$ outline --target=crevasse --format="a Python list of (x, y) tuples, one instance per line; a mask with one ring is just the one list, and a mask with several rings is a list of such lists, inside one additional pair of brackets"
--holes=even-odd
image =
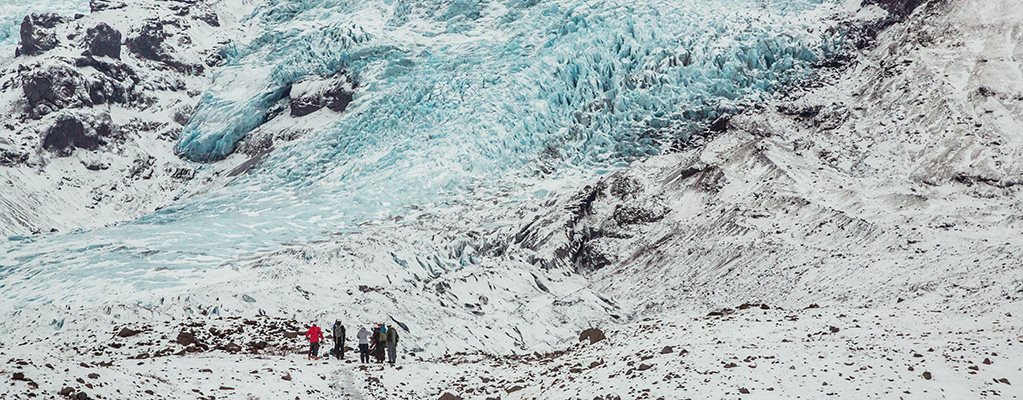
[[(264, 123), (270, 108), (283, 97), (289, 85), (305, 77), (346, 72), (360, 84), (352, 105), (343, 114), (314, 114), (305, 118), (333, 118), (328, 129), (316, 130), (275, 150), (254, 170), (229, 185), (192, 198), (130, 224), (3, 245), (4, 277), (25, 276), (19, 293), (48, 282), (40, 277), (60, 271), (63, 280), (117, 279), (141, 289), (174, 285), (185, 270), (213, 267), (282, 247), (286, 243), (304, 243), (357, 228), (361, 223), (402, 215), (408, 208), (441, 209), (479, 197), (481, 192), (525, 193), (529, 183), (556, 179), (567, 171), (590, 173), (619, 167), (634, 159), (661, 152), (666, 144), (700, 130), (711, 119), (743, 102), (757, 101), (788, 80), (803, 75), (825, 51), (828, 0), (650, 0), (629, 2), (572, 0), (438, 1), (268, 0), (254, 15), (262, 32), (248, 43), (237, 43), (225, 52), (229, 64), (219, 70), (177, 145), (180, 155), (205, 162), (228, 156), (239, 141)], [(527, 193), (519, 201), (540, 201)]]

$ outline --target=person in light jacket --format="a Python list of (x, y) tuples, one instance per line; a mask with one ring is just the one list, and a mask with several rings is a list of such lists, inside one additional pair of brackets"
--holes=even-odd
[(370, 347), (369, 349), (371, 333), (365, 326), (361, 326), (357, 334), (357, 338), (359, 343), (360, 361), (362, 363), (368, 363), (370, 360)]

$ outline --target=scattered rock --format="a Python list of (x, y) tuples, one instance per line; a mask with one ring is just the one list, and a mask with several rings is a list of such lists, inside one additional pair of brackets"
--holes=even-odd
[(64, 387), (57, 393), (61, 396), (65, 397), (69, 397), (74, 393), (74, 389), (71, 387)]
[(525, 388), (524, 386), (520, 385), (514, 385), (510, 387), (505, 389), (506, 393), (513, 393), (521, 390)]
[(740, 394), (750, 394), (750, 390), (746, 388), (739, 388), (739, 390), (738, 390)]
[(674, 352), (672, 351), (674, 351), (672, 346), (665, 346), (660, 352), (660, 354), (669, 354)]
[(23, 372), (14, 372), (11, 379), (17, 381), (25, 381), (27, 380)]
[(101, 376), (97, 373), (90, 373), (86, 376), (90, 379), (97, 379)]
[(291, 373), (288, 373), (284, 375), (280, 378), (286, 381), (292, 381), (292, 376), (289, 374)]
[(932, 379), (932, 375), (930, 372), (926, 371), (922, 373), (922, 377), (926, 380), (930, 380)]
[(644, 371), (648, 370), (652, 368), (652, 365), (650, 364), (641, 363), (637, 368), (638, 371)]

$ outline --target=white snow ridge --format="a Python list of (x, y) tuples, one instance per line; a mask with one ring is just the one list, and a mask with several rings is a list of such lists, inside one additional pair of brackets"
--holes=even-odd
[[(85, 0), (0, 3), (0, 354), (0, 399), (967, 399), (1023, 397), (1023, 6), (1015, 0), (646, 0), (627, 2), (584, 0)], [(396, 363), (360, 363), (356, 331), (382, 323), (398, 334)], [(306, 332), (313, 321), (324, 329), (323, 359), (309, 359)], [(345, 358), (331, 357), (335, 320), (346, 328)]]

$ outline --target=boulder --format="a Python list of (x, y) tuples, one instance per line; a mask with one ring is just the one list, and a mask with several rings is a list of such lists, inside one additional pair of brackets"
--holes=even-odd
[(90, 53), (96, 57), (108, 57), (114, 59), (120, 59), (122, 35), (119, 31), (104, 23), (100, 23), (94, 27), (88, 29), (86, 36)]
[(182, 331), (177, 335), (175, 341), (180, 345), (185, 346), (189, 346), (196, 343), (196, 339), (194, 334), (190, 332)]
[(606, 339), (606, 337), (602, 330), (595, 328), (589, 328), (582, 331), (579, 337), (579, 341), (584, 341), (588, 340), (591, 345), (602, 340)]
[(709, 125), (708, 130), (712, 132), (723, 132), (729, 130), (731, 119), (731, 115), (725, 114), (719, 117)]
[(463, 400), (463, 398), (457, 395), (453, 394), (449, 392), (444, 392), (439, 398), (438, 400)]
[(142, 332), (142, 331), (132, 329), (128, 327), (124, 327), (118, 332), (117, 336), (120, 337), (125, 338), (129, 337), (134, 336)]
[(51, 30), (60, 23), (65, 22), (64, 18), (56, 14), (48, 13), (44, 14), (32, 14), (25, 17), (20, 28), (20, 41), (19, 46), (16, 50), (16, 56), (32, 56), (41, 54), (56, 47), (59, 43), (55, 33)]

